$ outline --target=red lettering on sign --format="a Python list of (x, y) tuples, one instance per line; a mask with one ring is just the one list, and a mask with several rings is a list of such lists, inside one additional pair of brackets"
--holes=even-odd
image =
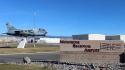
[(91, 45), (83, 45), (73, 44), (73, 48), (91, 48)]
[(64, 43), (69, 44), (79, 44), (79, 41), (68, 41), (60, 40), (60, 43), (63, 43), (66, 44)]

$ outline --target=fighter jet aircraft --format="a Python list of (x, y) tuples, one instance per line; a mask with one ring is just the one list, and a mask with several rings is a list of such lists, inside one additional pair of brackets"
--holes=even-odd
[(27, 37), (28, 36), (46, 36), (47, 32), (46, 30), (41, 28), (33, 29), (29, 30), (17, 29), (8, 22), (6, 23), (8, 24), (6, 24), (8, 32), (4, 34), (15, 36)]

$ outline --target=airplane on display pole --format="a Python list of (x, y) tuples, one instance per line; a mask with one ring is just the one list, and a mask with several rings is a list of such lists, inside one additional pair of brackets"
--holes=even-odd
[(5, 34), (15, 36), (25, 37), (32, 36), (46, 36), (47, 32), (46, 30), (41, 28), (33, 29), (28, 30), (18, 29), (13, 26), (8, 22), (6, 23), (8, 24), (6, 24), (8, 32), (7, 33), (3, 33)]
[[(18, 46), (16, 47), (19, 48), (24, 48), (27, 41), (26, 38), (29, 37), (33, 37), (35, 41), (35, 36), (40, 36), (45, 37), (47, 33), (48, 32), (44, 29), (40, 28), (27, 30), (19, 29), (16, 28), (8, 22), (6, 24), (8, 32), (7, 30), (7, 33), (3, 33), (5, 34), (13, 36), (22, 37), (23, 37), (20, 42)], [(35, 48), (35, 43), (33, 40), (34, 46)]]

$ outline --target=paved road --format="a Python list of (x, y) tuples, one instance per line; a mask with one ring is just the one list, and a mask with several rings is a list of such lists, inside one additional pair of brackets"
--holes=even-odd
[(18, 63), (22, 62), (24, 56), (25, 58), (26, 56), (31, 58), (31, 60), (57, 60), (58, 62), (59, 58), (59, 53), (55, 52), (51, 53), (53, 52), (49, 53), (42, 53), (28, 54), (16, 54), (2, 55), (4, 54), (0, 55), (0, 63), (4, 63), (13, 62), (20, 62)]

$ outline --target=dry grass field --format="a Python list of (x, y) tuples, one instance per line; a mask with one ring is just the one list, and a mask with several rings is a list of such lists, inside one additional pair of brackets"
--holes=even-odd
[(49, 70), (51, 69), (43, 68), (38, 66), (32, 65), (21, 65), (9, 64), (0, 64), (0, 70)]
[(59, 46), (55, 45), (39, 44), (36, 44), (35, 48), (33, 45), (34, 44), (26, 44), (26, 48), (21, 49), (17, 48), (16, 49), (17, 44), (12, 44), (6, 47), (7, 48), (4, 47), (0, 48), (0, 54), (6, 54), (10, 53), (8, 54), (13, 53), (30, 53), (43, 52), (50, 52), (59, 51)]

